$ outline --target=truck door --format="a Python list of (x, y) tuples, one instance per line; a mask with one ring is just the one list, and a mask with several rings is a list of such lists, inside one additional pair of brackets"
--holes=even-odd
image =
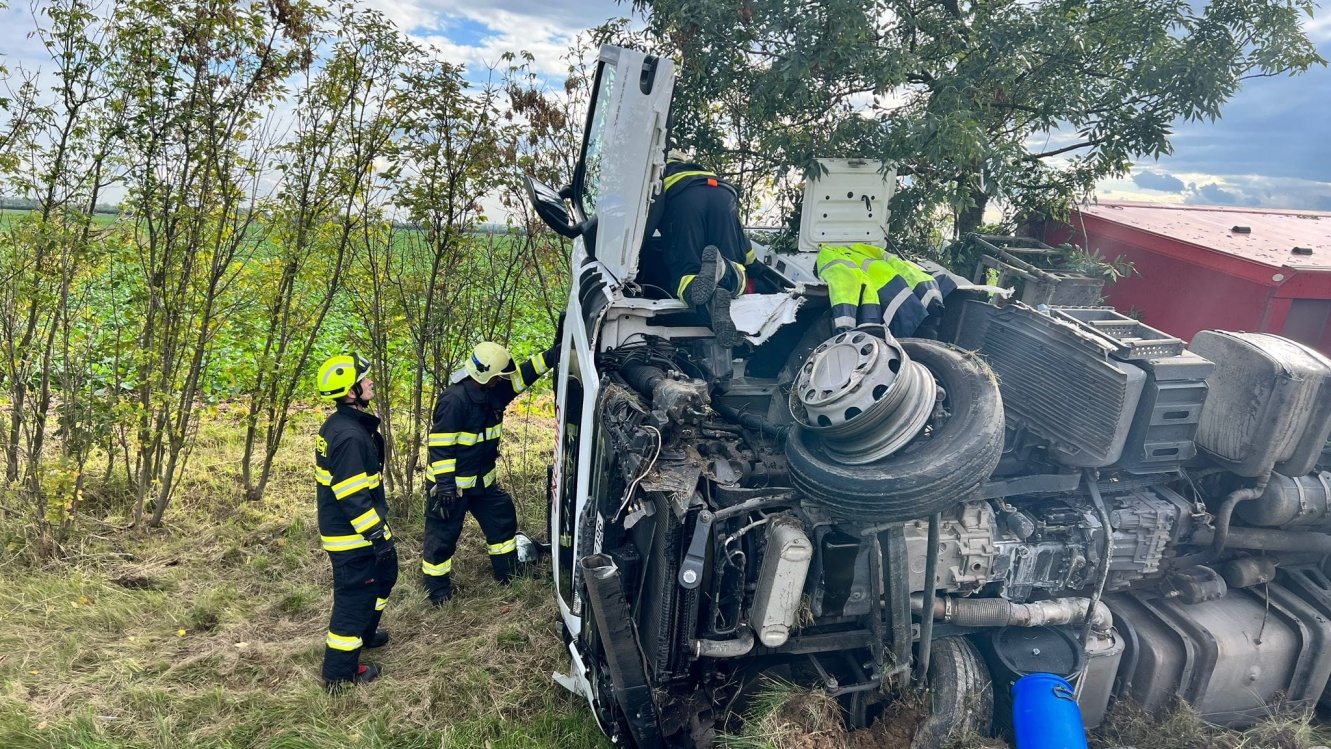
[(638, 51), (605, 45), (600, 49), (582, 150), (574, 173), (572, 203), (578, 219), (588, 228), (579, 239), (584, 253), (600, 262), (619, 286), (633, 279), (637, 272), (650, 198), (661, 189), (661, 175), (664, 168), (668, 115), (674, 80), (674, 62)]

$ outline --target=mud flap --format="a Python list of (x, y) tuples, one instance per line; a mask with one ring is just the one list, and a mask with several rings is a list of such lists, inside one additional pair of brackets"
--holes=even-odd
[(635, 744), (643, 749), (657, 749), (663, 746), (658, 714), (641, 656), (642, 652), (630, 609), (624, 597), (619, 571), (613, 560), (606, 554), (588, 555), (580, 560), (588, 596), (604, 651), (615, 697), (633, 735)]

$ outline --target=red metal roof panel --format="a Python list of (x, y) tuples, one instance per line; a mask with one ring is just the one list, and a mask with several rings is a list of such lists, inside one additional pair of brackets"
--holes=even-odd
[[(1087, 215), (1206, 249), (1263, 264), (1273, 268), (1285, 267), (1306, 271), (1331, 271), (1331, 211), (1294, 211), (1228, 207), (1120, 202), (1102, 202), (1079, 208)], [(1234, 227), (1248, 227), (1248, 232), (1235, 231)], [(1074, 215), (1072, 222), (1076, 227), (1078, 218)], [(1310, 249), (1296, 252), (1295, 247)]]

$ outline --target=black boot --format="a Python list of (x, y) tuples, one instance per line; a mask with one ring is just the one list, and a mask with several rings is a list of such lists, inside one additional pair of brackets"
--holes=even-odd
[(378, 678), (382, 672), (382, 668), (379, 664), (370, 663), (359, 665), (356, 675), (350, 679), (344, 680), (326, 681), (324, 685), (326, 691), (331, 694), (336, 694), (344, 688), (349, 686), (368, 683)]
[(741, 344), (746, 340), (736, 327), (730, 314), (731, 294), (723, 289), (715, 289), (707, 306), (708, 313), (711, 318), (712, 329), (715, 334), (718, 345), (727, 348), (732, 348)]
[(366, 649), (372, 649), (382, 647), (388, 643), (390, 639), (389, 631), (385, 629), (378, 629), (373, 636), (362, 646)]
[(704, 248), (699, 270), (693, 281), (689, 285), (687, 293), (689, 303), (695, 306), (707, 305), (712, 298), (725, 267), (717, 267), (721, 260), (719, 250), (715, 245), (709, 245)]

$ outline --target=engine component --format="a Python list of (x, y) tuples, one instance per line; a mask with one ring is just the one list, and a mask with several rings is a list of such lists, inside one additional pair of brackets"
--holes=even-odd
[[(988, 502), (974, 501), (953, 506), (943, 513), (939, 533), (938, 560), (934, 584), (936, 588), (954, 592), (968, 593), (977, 591), (986, 584), (1001, 577), (1010, 565), (1008, 558), (1014, 547), (1013, 543), (1000, 544), (994, 510)], [(905, 534), (910, 560), (910, 590), (919, 591), (926, 589), (925, 568), (927, 545), (927, 521), (918, 520), (906, 525)]]
[(1324, 646), (1331, 634), (1331, 619), (1319, 615), (1284, 587), (1272, 582), (1269, 602), (1260, 595), (1263, 587), (1231, 591), (1222, 599), (1190, 605), (1141, 593), (1117, 594), (1105, 597), (1128, 643), (1122, 693), (1152, 711), (1165, 707), (1177, 695), (1191, 703), (1204, 720), (1226, 724), (1251, 723), (1267, 715), (1269, 702), (1284, 693), (1290, 707), (1310, 706), (1319, 698), (1331, 668), (1331, 650)]
[(1196, 566), (1186, 569), (1172, 571), (1165, 576), (1160, 586), (1161, 593), (1167, 598), (1175, 598), (1185, 604), (1193, 605), (1222, 598), (1227, 594), (1227, 583), (1214, 569), (1204, 566)]
[(1173, 545), (1190, 533), (1193, 507), (1184, 497), (1164, 486), (1152, 486), (1128, 494), (1109, 497), (1111, 524), (1114, 530), (1113, 551), (1107, 590), (1121, 590), (1137, 580), (1152, 577), (1160, 572), (1163, 558), (1170, 553)]
[(745, 629), (739, 632), (735, 638), (726, 640), (702, 639), (690, 640), (691, 652), (697, 657), (722, 658), (734, 658), (746, 655), (753, 649), (755, 642), (752, 632)]
[(1276, 575), (1277, 567), (1274, 561), (1265, 557), (1246, 557), (1226, 562), (1219, 571), (1229, 588), (1245, 588), (1274, 580)]
[[(1106, 632), (1114, 620), (1109, 609), (1102, 603), (1093, 605), (1089, 598), (1061, 598), (1025, 603), (1016, 603), (1000, 598), (973, 598), (939, 597), (935, 602), (933, 615), (935, 619), (966, 627), (1038, 627), (1083, 624), (1090, 610), (1092, 631)], [(912, 608), (920, 614), (923, 607), (923, 595), (912, 594)]]
[(706, 552), (714, 517), (712, 512), (703, 509), (698, 515), (690, 543), (683, 562), (681, 563), (678, 578), (680, 586), (686, 589), (695, 589), (701, 584)]
[(791, 393), (793, 415), (804, 427), (819, 435), (824, 450), (836, 461), (848, 465), (862, 465), (890, 456), (910, 442), (924, 428), (936, 401), (936, 388), (933, 377), (926, 368), (912, 360), (896, 340), (884, 340), (864, 332), (850, 331), (836, 336), (816, 347), (800, 370)]
[(1147, 377), (1143, 370), (1129, 363), (1113, 361), (1106, 354), (1111, 345), (1067, 322), (1057, 320), (1019, 303), (1000, 308), (968, 301), (958, 345), (982, 354), (997, 374), (1009, 427), (1024, 427), (1050, 442), (1051, 457), (1065, 465), (1081, 467), (1107, 467), (1119, 460)]
[(1285, 476), (1299, 476), (1312, 472), (1331, 430), (1331, 362), (1307, 346), (1272, 334), (1202, 331), (1195, 336), (1188, 349), (1218, 364), (1216, 370), (1207, 380), (1211, 393), (1201, 414), (1197, 437), (1197, 446), (1232, 473), (1248, 477), (1262, 477), (1274, 469)]
[(795, 623), (813, 552), (812, 546), (799, 521), (791, 516), (775, 517), (768, 525), (765, 552), (751, 609), (750, 623), (757, 630), (759, 639), (766, 647), (779, 647), (786, 642)]
[(1215, 370), (1213, 363), (1191, 352), (1184, 351), (1177, 355), (1133, 361), (1148, 374), (1142, 394), (1118, 464), (1121, 468), (1138, 473), (1174, 470), (1196, 455), (1195, 437), (1208, 393), (1206, 378)]
[(1125, 642), (1116, 629), (1110, 628), (1107, 632), (1100, 634), (1092, 632), (1085, 649), (1086, 659), (1077, 700), (1081, 708), (1085, 727), (1095, 727), (1103, 720), (1125, 648)]
[(1270, 527), (1295, 526), (1312, 526), (1319, 530), (1331, 530), (1331, 491), (1331, 473), (1321, 472), (1303, 476), (1289, 477), (1273, 473), (1262, 494), (1254, 501), (1245, 502), (1236, 508), (1236, 514), (1248, 524)]
[(920, 339), (905, 339), (900, 342), (910, 359), (929, 369), (946, 394), (941, 406), (947, 417), (945, 423), (932, 425), (927, 435), (899, 454), (862, 466), (843, 466), (825, 452), (818, 434), (798, 425), (786, 442), (786, 452), (794, 485), (838, 516), (858, 522), (886, 522), (908, 520), (927, 516), (972, 496), (998, 463), (1002, 449), (1003, 431), (1002, 402), (993, 372), (977, 357), (946, 344)]
[(585, 556), (580, 562), (597, 628), (604, 646), (604, 654), (616, 700), (623, 708), (634, 736), (641, 745), (655, 745), (660, 730), (656, 706), (644, 667), (637, 636), (634, 630), (630, 607), (625, 599), (619, 571), (612, 558), (604, 553)]
[(1206, 378), (1215, 368), (1211, 362), (1184, 349), (1183, 341), (1121, 314), (1109, 307), (1085, 308), (1050, 307), (1049, 315), (1069, 322), (1109, 344), (1109, 356), (1115, 360), (1129, 362), (1145, 371), (1147, 378), (1117, 466), (1136, 472), (1151, 472), (1175, 469), (1196, 454), (1194, 440), (1201, 409), (1207, 396)]
[[(1331, 554), (1331, 534), (1302, 531), (1290, 531), (1260, 528), (1230, 528), (1227, 538), (1227, 546), (1231, 548), (1270, 551), (1297, 552), (1324, 554)], [(1212, 544), (1216, 531), (1207, 527), (1201, 527), (1192, 535), (1192, 542), (1203, 545)]]

